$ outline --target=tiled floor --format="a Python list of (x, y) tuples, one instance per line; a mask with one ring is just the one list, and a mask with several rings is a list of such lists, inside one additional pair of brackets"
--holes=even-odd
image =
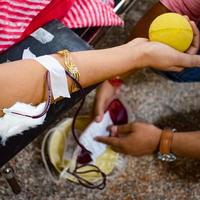
[[(90, 190), (68, 183), (64, 183), (57, 185), (51, 182), (46, 173), (43, 166), (40, 155), (40, 148), (42, 137), (40, 137), (32, 144), (25, 149), (12, 161), (16, 166), (17, 175), (23, 188), (21, 194), (14, 196), (2, 178), (0, 176), (0, 199), (5, 200), (104, 200), (170, 200), (175, 199), (180, 200), (196, 200), (200, 199), (200, 162), (181, 158), (176, 162), (172, 164), (163, 164), (158, 161), (152, 156), (147, 156), (139, 158), (131, 157), (124, 157), (124, 168), (115, 171), (116, 176), (109, 179), (106, 189), (102, 191)], [(179, 130), (200, 130), (199, 110), (200, 106), (200, 84), (180, 84), (169, 81), (155, 74), (149, 70), (144, 70), (128, 78), (122, 92), (121, 97), (129, 104), (130, 110), (130, 116), (132, 120), (137, 119), (142, 119), (147, 121), (156, 123), (163, 127), (168, 126), (175, 127)], [(129, 34), (128, 30), (148, 7), (152, 4), (153, 0), (138, 0), (135, 6), (126, 18), (126, 26), (123, 28), (115, 28), (108, 33), (98, 46), (98, 48), (113, 46), (124, 42)], [(88, 98), (82, 113), (90, 113), (94, 91)]]

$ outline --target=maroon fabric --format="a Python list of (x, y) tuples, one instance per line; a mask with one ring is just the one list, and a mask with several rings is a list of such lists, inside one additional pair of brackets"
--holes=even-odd
[(120, 125), (128, 123), (128, 114), (126, 109), (123, 104), (122, 104), (120, 100), (116, 99), (112, 101), (110, 105), (109, 105), (107, 110), (109, 111), (110, 115), (114, 125)]

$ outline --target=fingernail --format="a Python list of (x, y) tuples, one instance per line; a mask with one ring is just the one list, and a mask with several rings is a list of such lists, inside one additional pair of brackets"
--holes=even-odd
[(111, 129), (112, 133), (116, 133), (117, 131), (117, 126), (112, 126)]
[(100, 122), (101, 121), (101, 117), (100, 116), (96, 116), (95, 119), (95, 121)]

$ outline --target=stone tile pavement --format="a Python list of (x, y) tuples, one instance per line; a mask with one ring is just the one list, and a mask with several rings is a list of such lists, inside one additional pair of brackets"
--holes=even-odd
[[(0, 200), (7, 200), (81, 200), (165, 200), (196, 200), (200, 199), (200, 162), (188, 159), (179, 158), (178, 161), (172, 164), (163, 164), (156, 160), (154, 156), (146, 156), (138, 158), (129, 156), (123, 157), (124, 165), (123, 169), (114, 171), (115, 175), (110, 177), (106, 188), (102, 191), (90, 190), (68, 183), (62, 183), (58, 185), (52, 183), (44, 169), (40, 155), (40, 151), (42, 135), (13, 159), (12, 162), (15, 166), (20, 183), (23, 188), (21, 194), (14, 196), (2, 178), (0, 176)], [(200, 83), (186, 84), (173, 83), (157, 75), (150, 70), (144, 70), (131, 76), (126, 80), (126, 84), (122, 89), (121, 97), (128, 103), (130, 110), (130, 116), (132, 120), (142, 119), (146, 121), (155, 123), (162, 127), (169, 126), (177, 128), (179, 130), (200, 130), (200, 119), (199, 115), (200, 103)], [(101, 48), (108, 47), (124, 43), (129, 35), (129, 30), (150, 5), (155, 1), (152, 0), (138, 0), (134, 7), (126, 17), (126, 24), (124, 28), (114, 28), (108, 32), (97, 46), (97, 48)], [(82, 113), (87, 114), (91, 112), (94, 91), (88, 97)]]

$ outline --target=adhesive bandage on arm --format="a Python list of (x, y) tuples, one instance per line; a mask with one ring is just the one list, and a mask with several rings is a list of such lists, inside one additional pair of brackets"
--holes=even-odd
[(50, 75), (51, 84), (52, 92), (54, 99), (55, 100), (60, 97), (65, 97), (70, 98), (70, 94), (69, 92), (67, 78), (65, 72), (65, 70), (61, 64), (53, 57), (49, 55), (44, 55), (46, 56), (41, 56), (33, 59), (36, 60), (38, 62), (49, 71)]

